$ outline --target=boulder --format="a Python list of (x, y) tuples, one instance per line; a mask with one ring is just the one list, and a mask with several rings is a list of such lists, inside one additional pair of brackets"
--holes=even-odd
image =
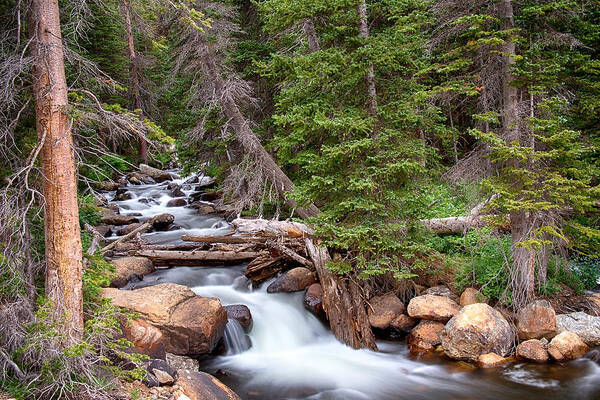
[(392, 321), (404, 313), (405, 307), (401, 300), (393, 293), (388, 293), (383, 295), (374, 297), (369, 300), (368, 313), (369, 324), (374, 328), (385, 330), (389, 328)]
[(303, 290), (317, 281), (315, 273), (304, 267), (297, 267), (288, 271), (279, 277), (272, 283), (268, 286), (267, 291), (268, 293), (289, 292), (293, 292)]
[(502, 314), (485, 303), (478, 303), (463, 307), (446, 325), (442, 335), (442, 346), (446, 355), (454, 359), (473, 361), (477, 361), (480, 355), (492, 352), (504, 357), (509, 353), (513, 345), (514, 334), (509, 324)]
[(558, 332), (570, 331), (576, 334), (589, 346), (596, 346), (600, 345), (600, 317), (587, 314), (583, 312), (573, 312), (575, 313), (561, 314), (556, 317), (557, 327)]
[(454, 301), (447, 297), (434, 295), (423, 295), (412, 298), (410, 301), (407, 308), (407, 312), (410, 317), (421, 319), (446, 322), (460, 311), (460, 306)]
[(221, 198), (223, 194), (223, 193), (219, 191), (214, 191), (216, 192), (207, 192), (202, 194), (201, 199), (202, 201), (213, 202)]
[(111, 225), (127, 225), (139, 222), (138, 218), (131, 216), (127, 216), (118, 214), (111, 210), (106, 210), (108, 211), (103, 212), (101, 218), (101, 223)]
[(216, 378), (204, 372), (184, 370), (177, 371), (178, 377), (176, 384), (181, 392), (187, 396), (190, 400), (241, 400), (238, 395)]
[(205, 203), (200, 201), (197, 201), (190, 204), (189, 207), (194, 208), (198, 211), (198, 214), (202, 215), (209, 214), (213, 214), (217, 211), (213, 205)]
[(510, 360), (497, 354), (492, 352), (493, 353), (488, 353), (480, 355), (477, 359), (477, 366), (480, 368), (496, 368), (506, 363)]
[(224, 306), (228, 319), (234, 319), (238, 321), (247, 334), (251, 329), (253, 320), (250, 310), (246, 305), (239, 304), (237, 305), (230, 305)]
[(554, 310), (548, 301), (544, 300), (537, 300), (518, 310), (516, 321), (517, 334), (521, 340), (536, 339), (544, 337), (549, 339), (556, 335), (557, 331), (556, 319), (556, 315)]
[(115, 193), (115, 196), (113, 197), (113, 201), (121, 201), (130, 200), (132, 197), (132, 193), (127, 190), (127, 188), (118, 188)]
[(133, 344), (133, 348), (136, 352), (147, 355), (155, 359), (165, 359), (166, 357), (165, 347), (163, 343), (163, 335), (160, 330), (148, 322), (142, 319), (137, 319), (133, 320), (128, 320), (123, 326), (123, 331), (125, 338)]
[(463, 292), (460, 297), (459, 304), (462, 307), (473, 304), (480, 303), (487, 303), (487, 299), (475, 288), (466, 288)]
[(142, 277), (155, 271), (152, 261), (144, 257), (124, 257), (112, 261), (115, 266), (115, 276), (110, 283), (112, 287), (120, 288), (124, 286), (134, 277), (141, 279)]
[(108, 204), (106, 207), (107, 209), (112, 211), (113, 212), (117, 214), (120, 214), (120, 209), (119, 205), (115, 204)]
[(548, 352), (552, 358), (560, 362), (572, 360), (582, 357), (589, 350), (588, 346), (584, 343), (578, 335), (572, 332), (567, 331), (563, 331), (552, 339), (548, 346)]
[(435, 346), (441, 344), (441, 334), (444, 329), (444, 324), (440, 322), (423, 320), (411, 331), (407, 339), (408, 346), (411, 352), (415, 353), (434, 350)]
[(418, 321), (404, 314), (397, 316), (390, 324), (390, 327), (395, 330), (400, 332), (409, 333), (412, 329), (417, 323)]
[(152, 226), (154, 230), (159, 231), (166, 231), (168, 230), (170, 225), (174, 222), (175, 217), (171, 214), (165, 213), (161, 214), (159, 214), (153, 217), (151, 221)]
[(134, 184), (152, 184), (156, 182), (148, 175), (135, 171), (128, 174), (128, 181)]
[(140, 173), (141, 173), (150, 177), (155, 181), (159, 183), (166, 181), (172, 181), (172, 176), (168, 172), (157, 169), (149, 166), (145, 164), (140, 164), (139, 167)]
[(181, 355), (196, 355), (210, 353), (222, 337), (227, 320), (227, 314), (218, 299), (197, 296), (187, 287), (171, 283), (166, 283), (133, 290), (122, 290), (107, 288), (101, 290), (101, 295), (106, 298), (111, 298), (113, 305), (138, 313), (148, 321), (161, 330), (163, 334), (165, 347), (168, 352)]
[(105, 181), (97, 184), (96, 186), (99, 190), (104, 191), (116, 191), (119, 187), (119, 183), (117, 182), (109, 181)]
[(529, 362), (542, 363), (547, 362), (549, 357), (548, 353), (546, 349), (540, 341), (536, 339), (530, 339), (519, 344), (516, 349), (516, 357), (521, 360)]
[(182, 207), (187, 205), (187, 201), (185, 199), (181, 198), (175, 198), (170, 200), (169, 200), (166, 205), (166, 207)]
[(325, 314), (323, 306), (323, 292), (322, 287), (320, 283), (314, 283), (307, 288), (305, 292), (304, 299), (304, 307), (309, 310), (312, 314), (321, 319), (325, 318)]
[(589, 313), (592, 315), (596, 316), (600, 316), (600, 293), (597, 293), (586, 297), (588, 298), (587, 299), (589, 304)]
[(126, 235), (132, 232), (136, 229), (140, 227), (143, 224), (139, 223), (134, 223), (122, 227), (117, 230), (116, 233), (117, 235), (122, 236)]

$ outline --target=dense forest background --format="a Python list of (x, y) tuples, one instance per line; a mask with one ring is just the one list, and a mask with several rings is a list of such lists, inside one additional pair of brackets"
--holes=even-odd
[[(335, 257), (328, 267), (334, 272), (361, 278), (374, 293), (442, 274), (457, 287), (478, 286), (484, 295), (516, 309), (536, 297), (595, 288), (600, 277), (599, 180), (600, 110), (600, 5), (597, 1), (423, 0), (233, 0), (229, 1), (79, 0), (59, 2), (70, 122), (77, 170), (80, 227), (97, 219), (93, 193), (99, 182), (110, 180), (144, 162), (160, 168), (183, 167), (183, 174), (198, 170), (217, 178), (223, 201), (244, 215), (306, 219)], [(82, 380), (91, 393), (99, 378), (74, 371), (87, 371), (104, 355), (97, 352), (119, 324), (107, 305), (96, 299), (106, 264), (96, 255), (85, 255), (84, 290), (85, 340), (71, 345), (71, 355), (52, 345), (62, 335), (59, 322), (47, 323), (53, 303), (44, 293), (44, 251), (41, 143), (36, 127), (33, 68), (37, 61), (32, 31), (36, 21), (28, 1), (0, 0), (0, 173), (3, 179), (0, 212), (1, 371), (6, 375), (38, 374), (40, 393), (72, 392)], [(82, 235), (84, 252), (92, 239), (85, 230)]]

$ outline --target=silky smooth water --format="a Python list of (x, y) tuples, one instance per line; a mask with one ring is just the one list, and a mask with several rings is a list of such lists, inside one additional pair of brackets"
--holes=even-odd
[[(228, 267), (178, 267), (160, 270), (129, 287), (133, 288), (167, 282), (173, 282), (189, 286), (199, 295), (219, 298), (224, 305), (243, 304), (250, 308), (253, 319), (252, 331), (246, 336), (238, 323), (228, 323), (224, 337), (225, 354), (204, 360), (200, 368), (214, 374), (235, 390), (243, 399), (321, 399), (325, 400), (360, 399), (386, 400), (401, 399), (542, 399), (600, 399), (600, 367), (590, 360), (582, 359), (562, 365), (554, 364), (541, 365), (515, 364), (494, 370), (476, 370), (463, 363), (456, 363), (435, 355), (422, 359), (411, 358), (403, 342), (378, 342), (380, 352), (352, 349), (338, 342), (326, 327), (302, 306), (302, 292), (289, 294), (270, 294), (266, 292), (267, 283), (254, 290), (243, 274), (246, 265)], [(174, 243), (180, 241), (181, 234), (214, 235), (229, 231), (229, 226), (217, 216), (197, 216), (194, 209), (164, 207), (170, 198), (166, 191), (166, 185), (144, 185), (131, 187), (137, 198), (117, 203), (124, 208), (122, 213), (140, 212), (146, 218), (165, 212), (173, 213), (182, 230), (147, 234), (143, 237), (155, 243)], [(138, 199), (154, 195), (159, 200), (157, 204), (142, 204)]]

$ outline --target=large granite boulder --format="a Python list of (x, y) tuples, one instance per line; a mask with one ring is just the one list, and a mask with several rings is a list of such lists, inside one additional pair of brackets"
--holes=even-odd
[(405, 307), (401, 300), (393, 293), (388, 293), (383, 295), (374, 297), (369, 300), (368, 315), (369, 322), (372, 327), (375, 328), (384, 330), (389, 328), (393, 320), (402, 315), (405, 310)]
[(586, 354), (589, 348), (576, 333), (565, 331), (560, 333), (552, 339), (548, 346), (548, 352), (552, 358), (560, 362), (572, 360), (579, 358)]
[(145, 164), (139, 164), (140, 173), (146, 175), (150, 177), (155, 181), (159, 183), (166, 181), (172, 181), (172, 176), (168, 172), (157, 169), (149, 166)]
[(477, 289), (469, 287), (464, 290), (460, 297), (459, 304), (462, 307), (473, 304), (480, 303), (487, 303), (487, 299)]
[(494, 353), (503, 357), (509, 353), (513, 345), (514, 334), (510, 325), (501, 313), (484, 303), (478, 303), (463, 307), (446, 325), (441, 337), (444, 353), (453, 359), (475, 361), (483, 354)]
[(147, 355), (154, 359), (165, 359), (166, 355), (162, 332), (156, 327), (143, 319), (136, 319), (134, 320), (128, 320), (123, 326), (123, 331), (125, 338), (133, 344), (133, 348), (136, 352)]
[(290, 292), (301, 291), (316, 282), (316, 274), (305, 267), (297, 267), (288, 271), (279, 277), (267, 287), (267, 293)]
[(517, 334), (521, 340), (535, 339), (539, 339), (543, 337), (549, 339), (555, 336), (557, 332), (557, 328), (556, 315), (554, 310), (548, 301), (544, 300), (537, 300), (518, 310), (516, 322)]
[(410, 317), (421, 319), (445, 322), (447, 321), (459, 312), (460, 307), (456, 302), (445, 296), (429, 295), (423, 295), (412, 298), (410, 301), (407, 308), (407, 312)]
[(126, 285), (130, 279), (135, 278), (141, 279), (145, 275), (149, 274), (155, 271), (152, 261), (144, 257), (124, 257), (112, 261), (115, 266), (115, 276), (110, 283), (112, 287), (120, 288)]
[(178, 378), (176, 382), (176, 394), (175, 399), (178, 399), (177, 395), (183, 394), (190, 400), (241, 400), (239, 396), (219, 380), (212, 376), (204, 372), (185, 370), (177, 370)]
[(561, 314), (556, 317), (557, 328), (558, 332), (570, 331), (576, 334), (589, 346), (596, 346), (600, 345), (600, 317), (587, 314), (583, 312), (573, 312), (575, 313)]
[(140, 314), (146, 320), (163, 332), (165, 348), (169, 352), (181, 355), (197, 355), (210, 353), (214, 348), (223, 335), (225, 326), (227, 322), (227, 314), (218, 299), (197, 296), (187, 287), (171, 283), (166, 283), (129, 291), (110, 288), (102, 289), (101, 296), (112, 299), (112, 304)]

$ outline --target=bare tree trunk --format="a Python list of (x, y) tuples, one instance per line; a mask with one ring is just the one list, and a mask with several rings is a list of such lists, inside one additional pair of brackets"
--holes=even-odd
[[(377, 96), (374, 73), (374, 67), (372, 62), (369, 62), (367, 69), (367, 73), (365, 77), (365, 81), (367, 86), (368, 104), (368, 111), (371, 116), (376, 116), (377, 112)], [(359, 36), (366, 40), (369, 36), (369, 29), (368, 24), (366, 2), (365, 0), (361, 0), (358, 6), (359, 24)]]
[(83, 331), (82, 274), (82, 250), (78, 211), (76, 173), (70, 122), (67, 112), (68, 103), (59, 13), (58, 0), (33, 0), (30, 9), (30, 24), (32, 32), (32, 52), (36, 60), (32, 71), (37, 134), (42, 145), (41, 156), (41, 164), (44, 177), (43, 190), (45, 201), (45, 223), (46, 293), (55, 303), (57, 314), (63, 316), (72, 341), (81, 336)]
[(312, 19), (308, 18), (304, 21), (303, 28), (304, 32), (307, 38), (309, 52), (312, 53), (320, 50), (320, 47), (316, 33), (315, 27)]
[[(513, 268), (515, 269), (517, 282), (513, 282), (517, 293), (512, 293), (519, 298), (518, 305), (526, 303), (534, 296), (535, 284), (535, 259), (536, 253), (534, 249), (519, 244), (529, 239), (533, 229), (533, 213), (518, 211), (511, 213), (510, 218), (512, 241)], [(507, 38), (503, 47), (504, 58), (503, 75), (503, 131), (505, 143), (509, 143), (515, 140), (521, 142), (523, 138), (518, 125), (519, 119), (517, 110), (518, 106), (518, 89), (512, 85), (514, 78), (512, 70), (517, 49), (515, 43), (511, 38)], [(514, 16), (512, 0), (501, 0), (504, 23), (504, 29), (514, 29)], [(513, 166), (517, 167), (516, 160)]]
[[(135, 110), (141, 110), (143, 116), (143, 105), (141, 99), (141, 94), (138, 65), (137, 62), (137, 55), (135, 50), (132, 23), (130, 13), (130, 5), (128, 0), (122, 0), (122, 7), (124, 15), (127, 41), (128, 45), (129, 70), (130, 74), (130, 88), (132, 92), (133, 108)], [(148, 161), (147, 145), (146, 139), (140, 134), (139, 141), (139, 156), (147, 165)]]
[(245, 153), (254, 157), (258, 165), (275, 185), (278, 192), (290, 206), (295, 208), (299, 216), (303, 218), (308, 218), (317, 216), (320, 211), (313, 203), (306, 206), (299, 206), (295, 200), (289, 198), (288, 194), (293, 191), (294, 187), (293, 183), (281, 169), (274, 160), (272, 156), (267, 152), (260, 142), (258, 138), (250, 128), (248, 122), (243, 116), (234, 101), (230, 96), (224, 95), (225, 91), (223, 79), (218, 70), (212, 53), (210, 49), (202, 39), (201, 41), (202, 52), (204, 55), (204, 64), (208, 78), (214, 82), (216, 92), (222, 94), (219, 98), (221, 106), (230, 121), (236, 134), (237, 140), (243, 148)]

